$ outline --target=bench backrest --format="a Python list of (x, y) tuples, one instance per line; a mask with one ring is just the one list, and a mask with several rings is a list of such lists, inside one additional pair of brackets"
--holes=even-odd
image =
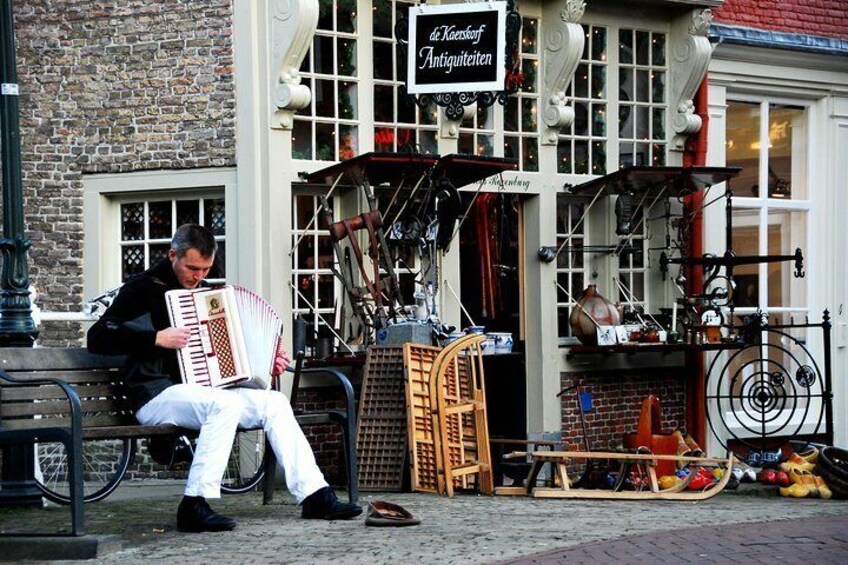
[[(80, 397), (83, 410), (83, 427), (94, 427), (123, 425), (136, 423), (131, 411), (131, 405), (122, 385), (125, 357), (93, 355), (83, 348), (0, 348), (0, 367), (16, 379), (31, 381), (46, 378), (60, 379), (70, 384)], [(70, 411), (70, 405), (62, 389), (54, 384), (14, 385), (0, 378), (0, 430), (29, 429), (56, 426), (58, 418), (66, 418)]]

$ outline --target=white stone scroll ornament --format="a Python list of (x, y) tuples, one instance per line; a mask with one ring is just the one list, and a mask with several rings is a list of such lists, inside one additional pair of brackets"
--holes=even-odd
[(670, 45), (672, 56), (672, 62), (669, 107), (672, 111), (670, 122), (673, 133), (671, 149), (683, 151), (686, 138), (698, 132), (702, 124), (701, 117), (695, 113), (693, 98), (706, 74), (713, 49), (707, 37), (707, 32), (712, 19), (712, 13), (710, 9), (691, 11), (691, 19), (682, 18), (671, 26)]
[[(579, 22), (585, 12), (585, 2), (581, 0), (567, 0), (564, 8), (560, 11), (561, 26), (552, 28), (545, 33), (544, 71), (544, 81), (542, 119), (545, 125), (545, 130), (541, 140), (542, 145), (556, 145), (560, 130), (573, 122), (575, 116), (573, 107), (566, 105), (566, 90), (572, 79), (584, 47), (585, 33)], [(555, 18), (550, 20), (556, 22)]]
[(463, 114), (461, 120), (451, 120), (447, 114), (447, 108), (441, 108), (440, 133), (440, 137), (447, 139), (458, 139), (459, 135), (459, 128), (463, 120), (472, 118), (477, 113), (477, 103), (475, 102), (463, 106)]
[(272, 42), (272, 53), (270, 59), (270, 76), (275, 78), (271, 84), (271, 96), (275, 107), (271, 128), (291, 129), (293, 124), (293, 114), (310, 103), (311, 93), (308, 87), (302, 84), (299, 69), (304, 57), (309, 50), (317, 24), (319, 13), (318, 0), (272, 0), (271, 38)]

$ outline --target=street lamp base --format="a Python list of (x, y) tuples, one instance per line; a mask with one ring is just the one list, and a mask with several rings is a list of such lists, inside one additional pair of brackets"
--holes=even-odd
[(43, 506), (42, 494), (33, 480), (27, 481), (8, 481), (4, 480), (0, 486), (0, 507), (38, 507)]
[(0, 347), (33, 347), (39, 332), (36, 328), (25, 328), (23, 332), (20, 327), (5, 327), (0, 317)]
[(24, 445), (14, 444), (3, 446), (2, 457), (2, 474), (0, 482), (0, 507), (21, 506), (26, 507), (43, 505), (42, 494), (35, 480), (35, 457), (32, 445)]

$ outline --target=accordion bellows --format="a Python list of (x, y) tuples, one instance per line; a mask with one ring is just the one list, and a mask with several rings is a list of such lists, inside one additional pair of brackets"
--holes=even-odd
[(183, 382), (215, 387), (245, 386), (266, 389), (270, 388), (272, 380), (271, 375), (281, 335), (282, 320), (270, 304), (251, 290), (238, 286), (229, 285), (215, 288), (181, 289), (166, 292), (167, 307), (172, 326), (190, 327), (191, 333), (188, 345), (177, 352)]

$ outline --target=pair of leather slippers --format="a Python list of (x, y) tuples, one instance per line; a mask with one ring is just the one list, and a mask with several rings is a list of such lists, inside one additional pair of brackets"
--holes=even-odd
[(418, 525), (421, 521), (399, 505), (383, 501), (370, 501), (369, 508), (366, 517), (365, 526), (384, 527), (401, 527)]

